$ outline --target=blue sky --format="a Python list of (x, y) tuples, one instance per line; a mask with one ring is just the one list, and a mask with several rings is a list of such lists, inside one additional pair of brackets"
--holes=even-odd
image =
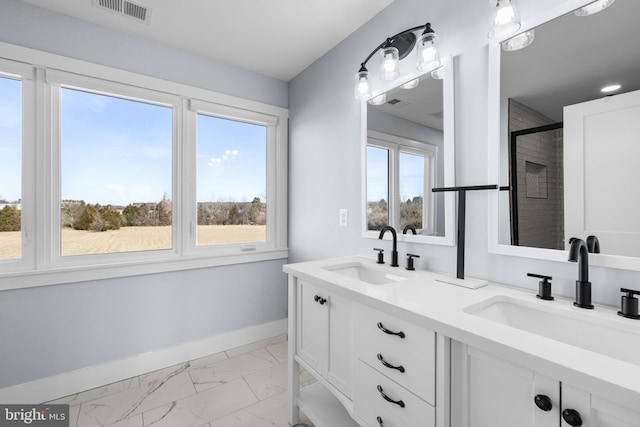
[[(165, 107), (65, 89), (63, 93), (62, 136), (62, 199), (81, 199), (91, 203), (124, 205), (137, 202), (157, 202), (165, 195), (171, 199), (172, 181), (172, 109)], [(197, 122), (198, 151), (197, 156), (197, 201), (250, 201), (257, 196), (264, 196), (266, 189), (266, 128), (259, 126), (223, 119), (199, 115)]]
[(15, 201), (21, 197), (21, 95), (20, 82), (15, 80), (4, 78), (0, 78), (0, 199), (4, 199), (10, 201)]
[[(367, 201), (372, 202), (377, 202), (382, 199), (388, 200), (388, 150), (376, 147), (367, 146)], [(399, 197), (401, 201), (424, 195), (424, 158), (419, 156), (401, 152), (399, 160), (399, 189), (400, 193)]]
[[(82, 200), (88, 203), (123, 205), (139, 202), (157, 202), (165, 195), (172, 200), (172, 108), (68, 89), (62, 89), (61, 146), (61, 199)], [(264, 200), (266, 189), (266, 127), (198, 115), (197, 201), (252, 201), (255, 196)], [(20, 82), (0, 77), (0, 197), (12, 201), (20, 198), (20, 157)]]

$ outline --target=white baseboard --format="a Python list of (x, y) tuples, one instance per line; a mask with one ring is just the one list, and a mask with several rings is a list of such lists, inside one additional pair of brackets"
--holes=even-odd
[(283, 334), (287, 333), (287, 318), (225, 333), (162, 350), (140, 354), (132, 357), (76, 370), (0, 389), (0, 401), (4, 404), (36, 404), (49, 401), (81, 392), (167, 367)]

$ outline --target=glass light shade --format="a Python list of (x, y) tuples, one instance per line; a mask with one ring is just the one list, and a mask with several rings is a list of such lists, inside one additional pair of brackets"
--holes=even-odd
[(575, 15), (580, 16), (586, 16), (594, 14), (599, 12), (605, 9), (615, 2), (615, 0), (598, 0), (585, 6), (575, 11)]
[(439, 38), (436, 33), (430, 32), (431, 33), (422, 34), (417, 44), (417, 68), (421, 71), (428, 71), (440, 66), (439, 45)]
[(359, 71), (355, 76), (355, 98), (359, 100), (364, 100), (370, 98), (371, 94), (369, 80), (368, 71)]
[(397, 48), (393, 47), (388, 47), (381, 49), (382, 54), (379, 71), (380, 71), (380, 77), (384, 80), (392, 81), (399, 77), (399, 53)]
[(419, 79), (417, 78), (412, 80), (411, 80), (402, 85), (401, 86), (402, 89), (411, 89), (417, 87), (419, 84)]
[(534, 29), (524, 32), (513, 37), (509, 39), (502, 43), (503, 50), (508, 51), (514, 51), (522, 49), (530, 45), (534, 40), (535, 36)]
[(443, 67), (439, 67), (431, 72), (431, 77), (436, 80), (442, 80), (444, 77), (444, 71)]
[(492, 4), (496, 3), (492, 15), (491, 28), (488, 34), (488, 37), (494, 39), (499, 39), (513, 35), (520, 29), (521, 24), (519, 14), (515, 0), (492, 0)]
[(386, 92), (382, 94), (377, 96), (371, 99), (369, 102), (372, 105), (381, 105), (385, 104), (387, 100), (386, 96)]

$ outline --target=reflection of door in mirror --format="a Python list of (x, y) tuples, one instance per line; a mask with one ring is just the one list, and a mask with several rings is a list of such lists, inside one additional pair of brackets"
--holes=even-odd
[(367, 179), (366, 192), (367, 207), (366, 212), (368, 231), (380, 230), (384, 225), (390, 225), (400, 230), (409, 225), (413, 226), (420, 235), (438, 235), (437, 214), (435, 206), (435, 194), (430, 190), (435, 187), (437, 150), (437, 146), (369, 130), (366, 154)]
[(509, 146), (510, 200), (511, 245), (555, 249), (564, 249), (563, 172), (563, 146), (562, 123), (555, 123), (550, 119), (514, 100), (509, 100), (509, 126), (510, 142)]
[(584, 238), (592, 234), (598, 237), (602, 251), (608, 254), (625, 256), (640, 257), (640, 222), (637, 217), (640, 210), (640, 196), (636, 188), (640, 182), (640, 171), (638, 164), (640, 151), (640, 90), (565, 107), (564, 111), (565, 127), (565, 164), (566, 236)]

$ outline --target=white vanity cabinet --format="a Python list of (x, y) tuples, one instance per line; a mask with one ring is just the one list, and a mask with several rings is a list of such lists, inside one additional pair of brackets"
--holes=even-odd
[(351, 303), (349, 299), (328, 291), (307, 281), (299, 281), (297, 299), (297, 314), (298, 324), (296, 341), (297, 345), (296, 352), (307, 364), (347, 397), (351, 399), (352, 387), (352, 312)]
[(369, 427), (419, 426), (432, 427), (436, 426), (436, 334), (432, 331), (419, 327), (412, 323), (362, 304), (354, 304), (355, 326), (356, 379), (354, 394), (354, 410)]
[[(352, 399), (353, 369), (353, 358), (352, 303), (350, 299), (337, 293), (328, 291), (326, 286), (309, 279), (303, 279), (289, 274), (289, 333), (288, 412), (289, 422), (293, 425), (299, 421), (299, 409), (303, 410), (305, 414), (317, 427), (330, 426), (358, 427), (357, 423), (353, 420)], [(299, 370), (301, 366), (319, 381), (315, 384), (303, 390), (299, 388)]]
[[(640, 425), (640, 408), (626, 408), (609, 400), (605, 397), (583, 391), (554, 379), (547, 377), (527, 368), (471, 347), (456, 344), (454, 354), (458, 361), (458, 372), (460, 377), (452, 397), (454, 418), (451, 426), (462, 427), (514, 427), (568, 427), (572, 426), (593, 427), (636, 427)], [(571, 412), (563, 415), (563, 411)], [(576, 414), (580, 419), (579, 423)]]

